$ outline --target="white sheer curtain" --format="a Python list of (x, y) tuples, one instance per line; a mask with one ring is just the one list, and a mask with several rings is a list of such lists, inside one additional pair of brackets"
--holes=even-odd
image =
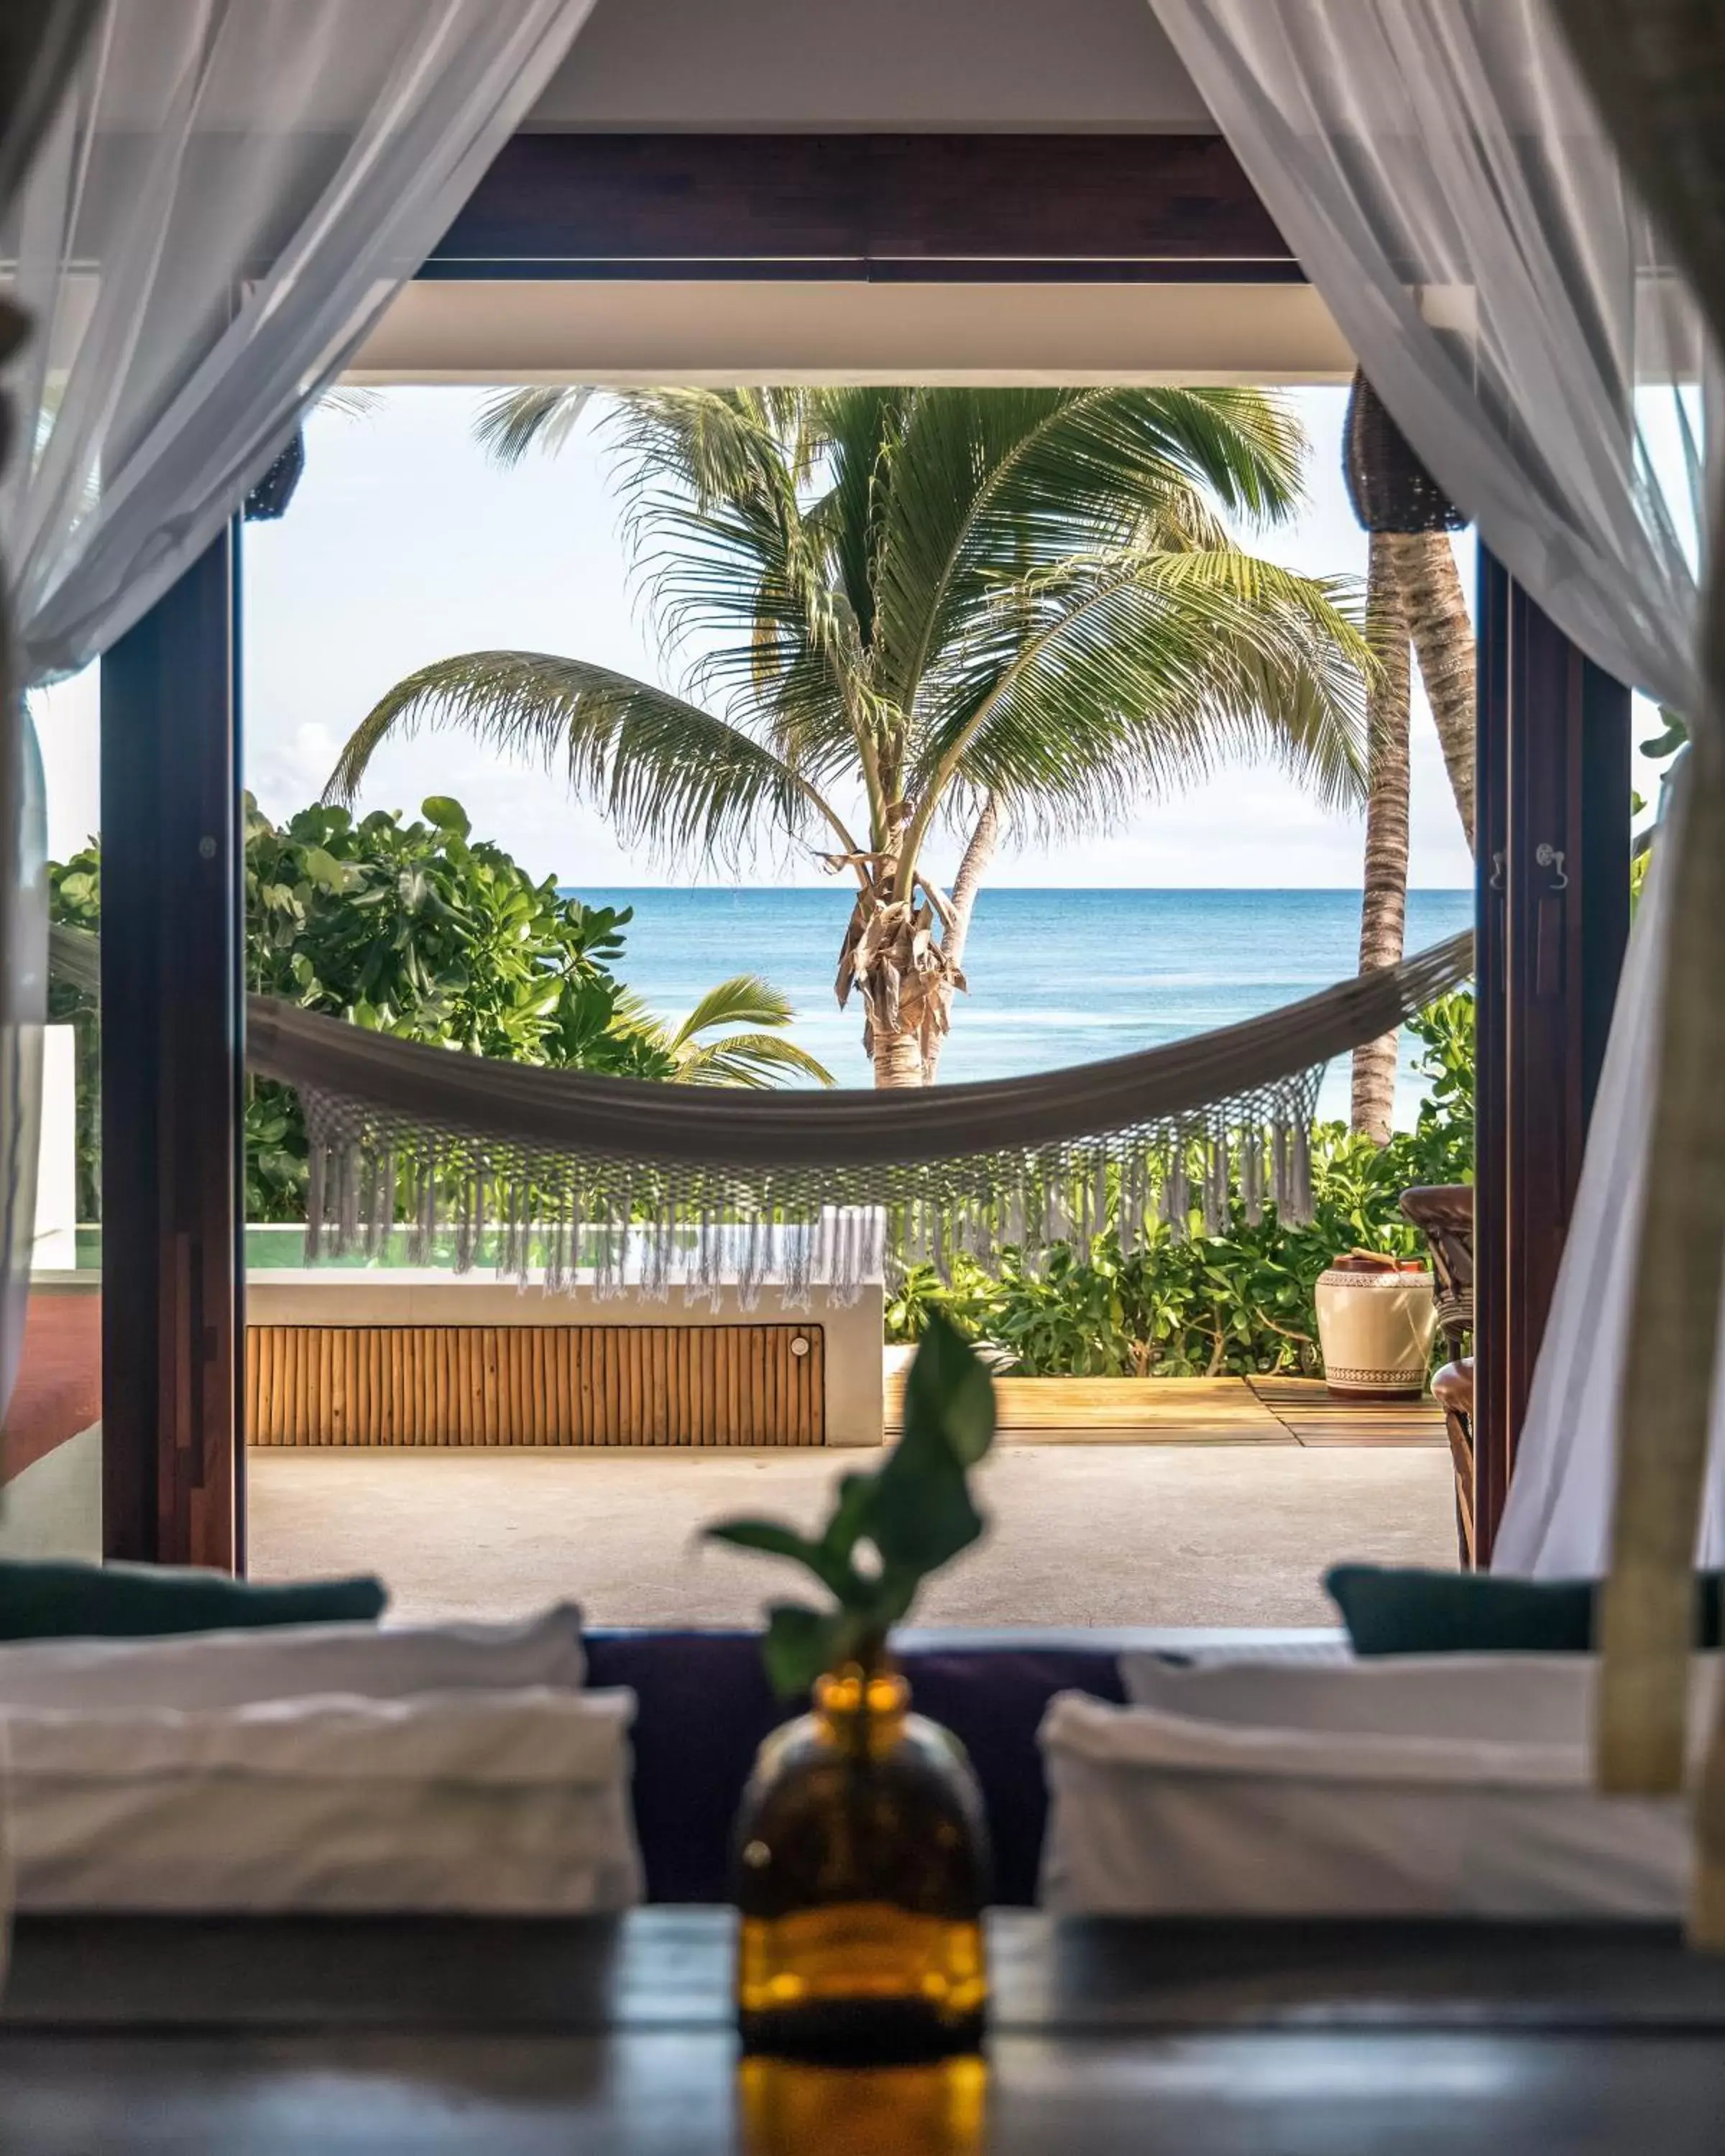
[[(1648, 1116), (1655, 1083), (1661, 985), (1656, 955), (1665, 947), (1669, 888), (1663, 860), (1655, 855), (1638, 911), (1595, 1106), (1591, 1137), (1505, 1518), (1501, 1525), (1493, 1569), (1563, 1577), (1600, 1577), (1609, 1564), (1618, 1404), (1623, 1382), (1645, 1178)], [(1725, 1563), (1725, 1393), (1717, 1395), (1697, 1561), (1711, 1568)], [(1680, 781), (1670, 823), (1681, 814)]]
[[(1541, 0), (1152, 0), (1228, 140), (1404, 431), (1500, 559), (1573, 639), (1608, 670), (1702, 724), (1697, 566), (1704, 508), (1699, 382), (1717, 374), (1689, 290), (1668, 264)], [(1651, 1106), (1650, 1024), (1663, 969), (1665, 913), (1656, 901), (1645, 907), (1633, 941), (1584, 1180), (1493, 1563), (1501, 1570), (1600, 1572), (1609, 1542), (1620, 1379), (1626, 1347)], [(1705, 1546), (1723, 1548), (1717, 1466)]]
[[(0, 290), (32, 319), (33, 335), (6, 375), (18, 438), (0, 483), (0, 532), (12, 593), (14, 684), (28, 689), (76, 672), (137, 620), (207, 546), (405, 280), (413, 275), (567, 51), (593, 0), (99, 0), (81, 55), (0, 222)], [(0, 1314), (0, 1399), (15, 1371), (31, 1224), (35, 1101), (28, 1016), (0, 1070), (0, 1253), (8, 1286)], [(39, 893), (4, 937), (10, 980), (39, 997), (46, 947)]]
[(68, 94), (35, 156), (0, 244), (37, 333), (11, 388), (23, 411), (40, 414), (34, 442), (0, 487), (0, 531), (10, 562), (24, 680), (44, 682), (79, 670), (140, 617), (202, 551), (405, 280), (412, 276), (565, 53), (592, 0), (107, 0)]
[[(21, 1355), (33, 1226), (33, 1198), (41, 1095), (42, 1024), (45, 1014), (45, 803), (40, 762), (15, 673), (3, 567), (0, 559), (0, 1414), (9, 1403)], [(0, 49), (0, 215), (7, 209), (59, 103), (94, 18), (98, 0), (13, 0)], [(29, 326), (21, 311), (0, 290), (0, 362), (23, 350)], [(19, 418), (0, 386), (0, 475), (16, 454)], [(3, 1980), (6, 1940), (0, 1922), (0, 1980)], [(5, 1852), (0, 1848), (0, 1877), (6, 1871)]]

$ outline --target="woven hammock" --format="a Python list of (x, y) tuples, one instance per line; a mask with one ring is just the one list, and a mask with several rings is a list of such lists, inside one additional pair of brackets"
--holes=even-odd
[[(1196, 1212), (1209, 1234), (1223, 1230), (1236, 1191), (1250, 1222), (1270, 1204), (1295, 1224), (1311, 1219), (1310, 1133), (1322, 1069), (1332, 1058), (1391, 1030), (1471, 973), (1472, 936), (1466, 932), (1409, 958), (1254, 1019), (1142, 1052), (1020, 1078), (918, 1090), (772, 1091), (678, 1086), (487, 1060), (389, 1036), (257, 994), (248, 997), (247, 1065), (299, 1094), (310, 1142), (307, 1255), (361, 1250), (377, 1257), (403, 1233), (408, 1262), (426, 1261), (450, 1229), (458, 1269), (489, 1256), (503, 1274), (557, 1287), (590, 1276), (601, 1292), (711, 1293), (734, 1282), (747, 1308), (766, 1277), (779, 1279), (792, 1306), (804, 1306), (814, 1285), (845, 1302), (887, 1263), (932, 1263), (946, 1275), (961, 1251), (987, 1265), (1002, 1245), (1018, 1245), (1034, 1264), (1049, 1245), (1114, 1228), (1129, 1254), (1158, 1219), (1182, 1238)], [(92, 988), (100, 968), (96, 939), (56, 928), (52, 957), (57, 976)]]

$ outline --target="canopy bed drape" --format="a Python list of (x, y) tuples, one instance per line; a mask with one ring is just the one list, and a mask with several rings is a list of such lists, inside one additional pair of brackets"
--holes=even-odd
[[(1694, 745), (1682, 810), (1666, 839), (1660, 901), (1640, 925), (1613, 1034), (1611, 1078), (1590, 1138), (1584, 1191), (1523, 1443), (1522, 1483), (1505, 1524), (1505, 1561), (1543, 1570), (1567, 1560), (1580, 1532), (1613, 1552), (1605, 1620), (1600, 1766), (1613, 1787), (1674, 1788), (1683, 1773), (1690, 1567), (1701, 1525), (1725, 1257), (1725, 1009), (1717, 988), (1725, 950), (1725, 620), (1697, 598), (1704, 525), (1702, 383), (1713, 388), (1725, 316), (1725, 112), (1718, 109), (1725, 39), (1717, 10), (1665, 0), (1157, 0), (1154, 8), (1240, 157), (1411, 443), (1512, 573), (1589, 657), (1686, 716)], [(1574, 1373), (1584, 1360), (1622, 1381), (1575, 1419)], [(1702, 1898), (1709, 1929), (1725, 1935), (1725, 1871)], [(1553, 1507), (1552, 1483), (1574, 1479), (1577, 1504)]]
[[(68, 0), (37, 12), (62, 61), (51, 98), (40, 69), (31, 79), (35, 116), (12, 162), (13, 197), (0, 204), (0, 267), (9, 300), (33, 326), (9, 372), (18, 439), (0, 480), (0, 529), (13, 594), (13, 684), (22, 690), (75, 673), (133, 625), (200, 556), (441, 233), (538, 95), (588, 12), (592, 0)], [(10, 1231), (0, 1389), (10, 1382), (29, 1241), (33, 1106), (28, 1025), (18, 1032), (0, 1111)], [(39, 901), (15, 911), (4, 947), (9, 983), (39, 1021), (46, 917)], [(13, 706), (20, 770), (33, 767), (28, 717)]]

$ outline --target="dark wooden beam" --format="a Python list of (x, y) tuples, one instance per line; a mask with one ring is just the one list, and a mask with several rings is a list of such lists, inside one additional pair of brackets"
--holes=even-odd
[(1487, 1563), (1507, 1491), (1511, 1450), (1505, 1383), (1509, 1361), (1507, 1230), (1507, 957), (1505, 882), (1508, 858), (1509, 628), (1512, 588), (1507, 574), (1482, 544), (1479, 549), (1476, 616), (1477, 664), (1476, 806), (1475, 1405), (1474, 1410), (1476, 1555), (1481, 1568)]
[(1481, 888), (1476, 1191), (1476, 1448), (1481, 1560), (1486, 1562), (1503, 1507), (1568, 1229), (1627, 937), (1630, 860), (1630, 694), (1589, 662), (1525, 593), (1482, 555), (1480, 807)]
[(421, 272), (424, 276), (790, 276), (825, 278), (1301, 281), (1299, 266), (1224, 140), (1217, 136), (563, 135), (518, 135), (506, 146)]
[(102, 661), (103, 959), (102, 1064), (104, 1544), (110, 1557), (234, 1568), (239, 1554), (236, 1421), (243, 1293), (237, 1261), (242, 891), (237, 850), (236, 540), (225, 532)]

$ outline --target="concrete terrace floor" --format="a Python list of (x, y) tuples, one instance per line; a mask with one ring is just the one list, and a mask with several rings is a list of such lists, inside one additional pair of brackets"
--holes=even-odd
[[(798, 1589), (788, 1567), (696, 1541), (698, 1526), (731, 1512), (773, 1513), (812, 1526), (834, 1476), (879, 1460), (873, 1451), (397, 1450), (256, 1449), (249, 1455), (249, 1571), (260, 1580), (376, 1569), (388, 1584), (398, 1621), (522, 1614), (558, 1598), (579, 1600), (593, 1625), (752, 1623), (764, 1599)], [(1324, 1568), (1341, 1558), (1441, 1566), (1455, 1563), (1451, 1470), (1447, 1449), (1435, 1446), (1341, 1449), (1204, 1445), (1043, 1445), (1021, 1441), (998, 1449), (981, 1470), (980, 1488), (993, 1532), (929, 1589), (919, 1621), (983, 1625), (1322, 1625), (1336, 1621), (1319, 1582)]]

